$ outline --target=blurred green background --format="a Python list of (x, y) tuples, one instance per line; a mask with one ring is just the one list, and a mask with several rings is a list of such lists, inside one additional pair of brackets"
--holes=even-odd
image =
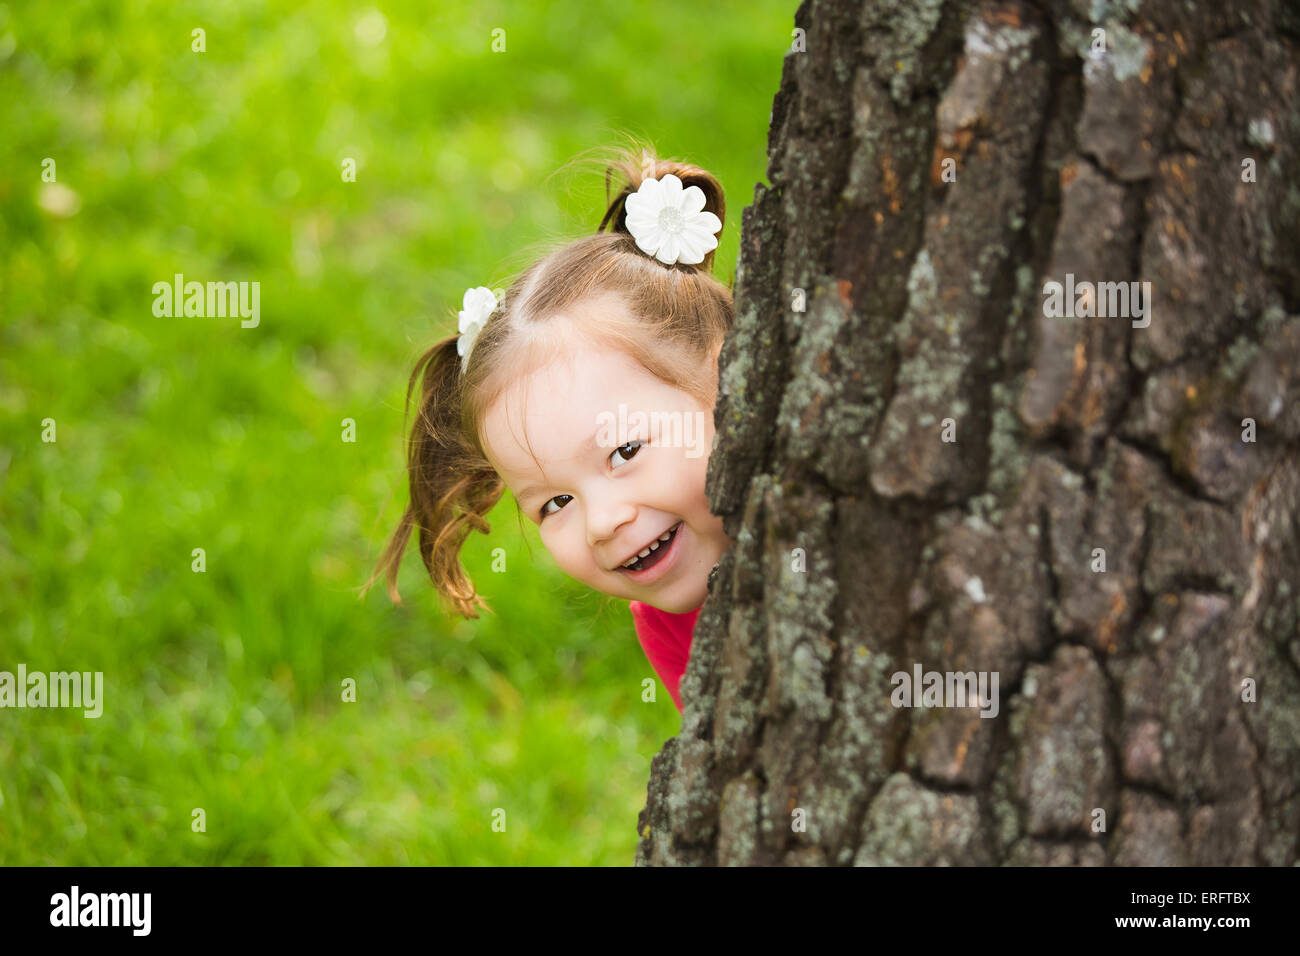
[[(601, 176), (565, 164), (628, 133), (715, 172), (727, 190), (729, 213), (714, 272), (733, 281), (741, 212), (764, 174), (767, 122), (793, 26), (794, 2), (662, 3), (632, 9), (588, 3), (196, 3), (77, 1), (0, 6), (0, 669), (104, 671), (104, 714), (97, 721), (72, 710), (0, 710), (0, 863), (88, 865), (284, 864), (631, 865), (650, 760), (681, 720), (662, 684), (655, 704), (641, 703), (641, 680), (655, 675), (638, 646), (627, 605), (562, 576), (508, 495), (494, 513), (492, 535), (471, 537), (464, 561), (495, 613), (467, 623), (441, 610), (414, 550), (408, 551), (397, 608), (378, 585), (363, 601), (356, 595), (405, 504), (403, 390), (415, 357), (449, 331), (468, 285), (501, 286), (547, 242), (593, 232), (605, 207)], [(151, 286), (180, 272), (188, 279), (261, 282), (261, 326), (244, 330), (236, 318), (155, 318)], [(357, 703), (341, 702), (341, 681), (356, 679)], [(191, 809), (204, 808), (207, 832), (191, 832)], [(492, 549), (506, 550), (507, 572), (491, 572)], [(206, 549), (206, 573), (191, 571), (192, 549)], [(57, 442), (41, 442), (43, 419), (56, 420)], [(356, 443), (341, 441), (343, 418), (356, 420)], [(344, 157), (357, 160), (356, 183), (341, 179)], [(56, 183), (42, 183), (43, 159), (55, 159)], [(191, 51), (194, 28), (205, 29), (206, 53)], [(490, 828), (496, 807), (506, 810), (506, 833)], [(505, 30), (506, 52), (490, 50), (495, 28)]]

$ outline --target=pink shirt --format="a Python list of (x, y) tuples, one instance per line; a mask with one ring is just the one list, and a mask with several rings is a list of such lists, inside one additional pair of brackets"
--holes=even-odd
[(638, 639), (651, 665), (662, 681), (680, 712), (682, 708), (679, 690), (679, 684), (688, 662), (695, 623), (701, 609), (679, 614), (664, 611), (639, 601), (632, 600), (630, 606)]

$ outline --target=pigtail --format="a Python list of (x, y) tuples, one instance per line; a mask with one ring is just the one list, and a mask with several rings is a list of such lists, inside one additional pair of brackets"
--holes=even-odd
[(463, 618), (478, 618), (477, 608), (488, 609), (460, 562), (459, 551), (472, 529), (486, 533), (491, 529), (485, 517), (499, 500), (506, 486), (481, 453), (466, 442), (462, 429), (460, 357), (457, 352), (458, 335), (451, 335), (430, 348), (417, 362), (408, 383), (406, 407), (409, 412), (411, 396), (420, 381), (420, 398), (407, 449), (410, 501), (371, 576), (362, 589), (363, 596), (382, 573), (386, 578), (389, 597), (397, 604), (402, 603), (396, 584), (403, 556), (412, 532), (417, 532), (420, 555), (433, 584)]

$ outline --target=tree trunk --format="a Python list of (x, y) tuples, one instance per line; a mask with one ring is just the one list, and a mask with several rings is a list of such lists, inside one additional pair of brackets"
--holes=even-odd
[[(770, 123), (768, 179), (744, 214), (736, 289), (737, 323), (722, 352), (708, 499), (736, 543), (714, 572), (683, 684), (683, 730), (653, 759), (637, 864), (1295, 864), (1300, 840), (1300, 453), (1300, 17), (1282, 0), (1198, 3), (1152, 0), (1004, 2), (806, 0), (795, 15), (807, 52), (788, 52)], [(894, 706), (916, 670), (987, 677), (992, 693), (958, 706)], [(1150, 283), (1146, 316), (1116, 293), (1067, 295), (1066, 315), (1055, 314), (1049, 283)]]

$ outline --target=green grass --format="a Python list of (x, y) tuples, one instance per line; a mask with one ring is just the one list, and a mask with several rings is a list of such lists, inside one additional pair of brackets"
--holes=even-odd
[[(542, 242), (593, 232), (605, 205), (599, 176), (554, 172), (580, 153), (631, 133), (715, 172), (728, 190), (729, 214), (715, 272), (731, 282), (742, 210), (765, 171), (765, 132), (796, 4), (766, 0), (725, 6), (672, 2), (632, 10), (582, 3), (384, 3), (381, 23), (364, 4), (71, 2), (0, 7), (0, 669), (103, 671), (104, 715), (96, 721), (71, 710), (0, 710), (0, 864), (287, 864), (630, 865), (650, 759), (681, 724), (667, 691), (642, 704), (640, 680), (653, 674), (637, 643), (627, 607), (561, 575), (509, 497), (494, 511), (492, 535), (471, 538), (464, 561), (495, 613), (467, 623), (442, 612), (413, 552), (403, 567), (401, 608), (377, 589), (360, 601), (356, 593), (405, 503), (402, 400), (414, 357), (450, 330), (466, 286), (503, 284)], [(193, 279), (260, 282), (261, 326), (242, 330), (238, 319), (154, 317), (151, 286), (180, 272)], [(56, 160), (57, 187), (40, 180), (44, 158)], [(190, 52), (193, 28), (206, 29), (206, 53)], [(343, 158), (357, 160), (357, 182), (342, 182)], [(192, 549), (206, 549), (206, 573), (191, 571)], [(490, 52), (492, 29), (505, 29), (506, 52)], [(491, 572), (493, 548), (506, 550), (506, 573)], [(342, 419), (356, 420), (356, 443), (341, 441)], [(356, 680), (356, 703), (341, 701), (344, 678)], [(41, 442), (45, 418), (57, 422), (57, 442)], [(192, 832), (192, 809), (204, 809), (207, 832)], [(505, 832), (492, 830), (495, 809), (505, 810)]]

